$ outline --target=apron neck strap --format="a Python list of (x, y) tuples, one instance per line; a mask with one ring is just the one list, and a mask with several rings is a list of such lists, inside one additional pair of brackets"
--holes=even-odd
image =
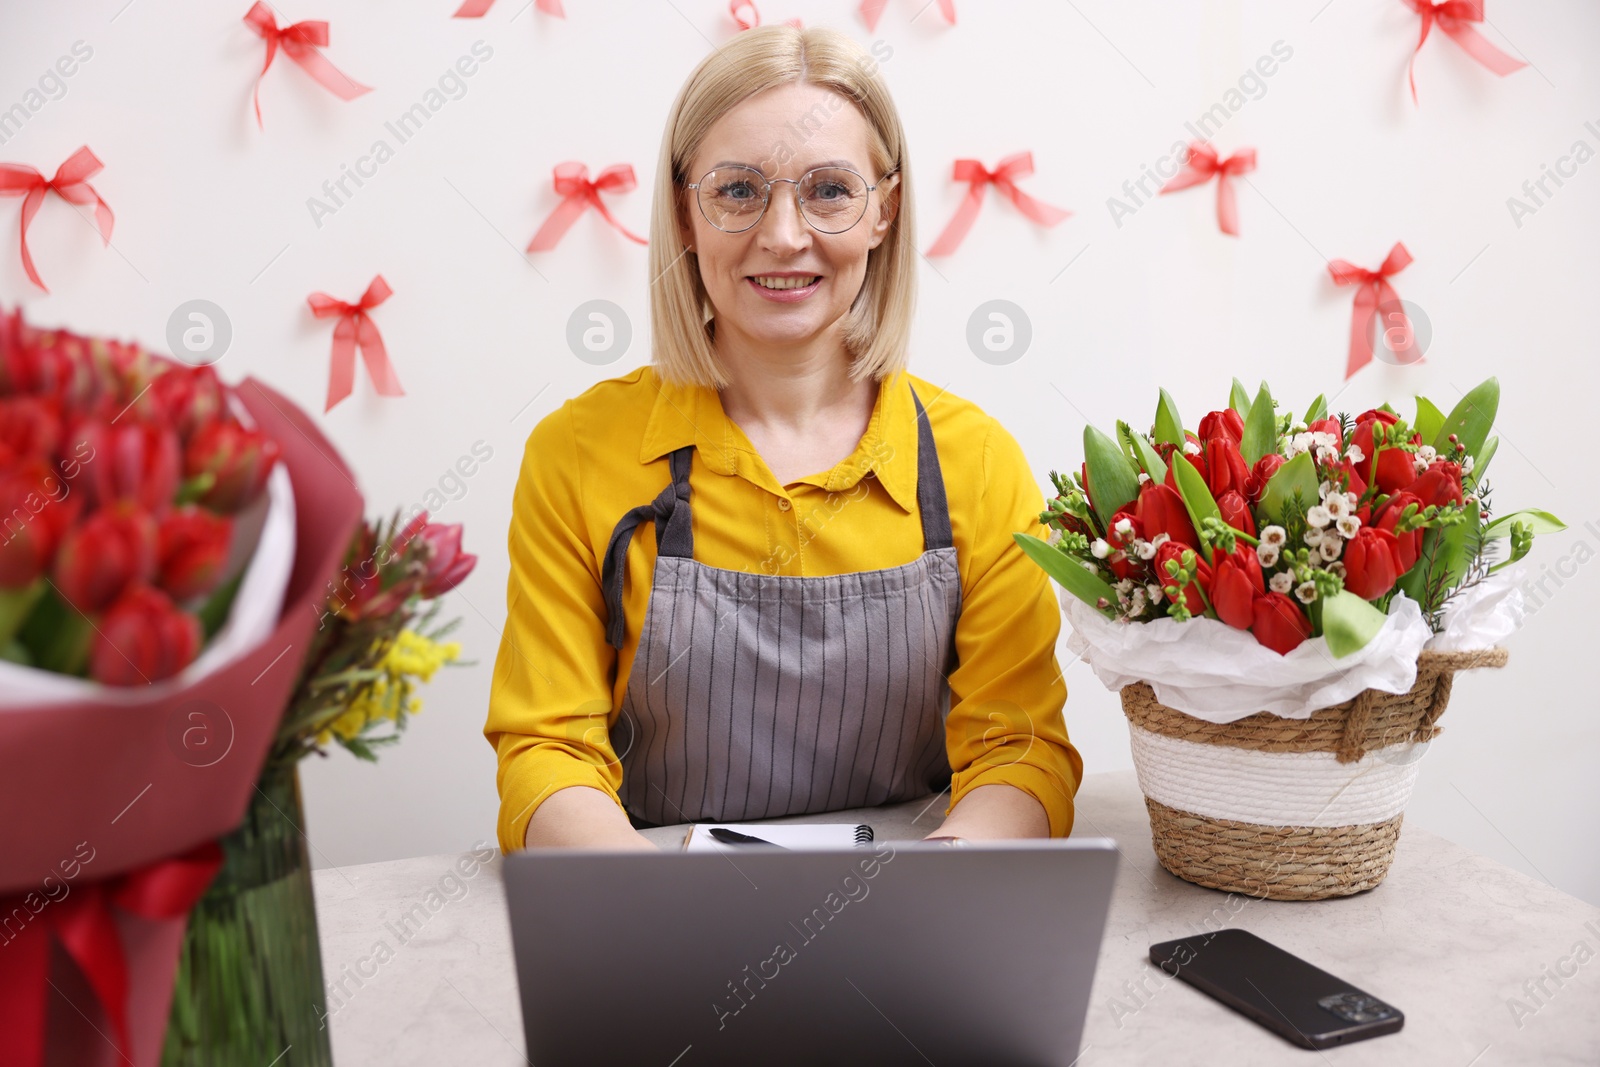
[(659, 556), (693, 557), (693, 538), (689, 504), (690, 486), (688, 475), (693, 451), (692, 443), (673, 451), (669, 457), (672, 480), (651, 503), (631, 508), (616, 525), (605, 552), (602, 569), (602, 590), (608, 614), (607, 640), (614, 648), (621, 649), (625, 634), (625, 622), (622, 604), (626, 566), (626, 554), (638, 526), (647, 521), (654, 522)]
[(947, 548), (954, 544), (944, 483), (929, 420), (915, 389), (911, 389), (917, 415), (918, 436), (917, 473), (917, 497), (924, 537), (924, 550)]

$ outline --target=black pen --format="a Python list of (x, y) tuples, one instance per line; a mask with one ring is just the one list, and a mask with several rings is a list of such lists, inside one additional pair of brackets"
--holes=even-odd
[(731, 844), (754, 844), (767, 845), (780, 848), (785, 847), (763, 839), (720, 827), (713, 827), (709, 831), (712, 837), (721, 842)]

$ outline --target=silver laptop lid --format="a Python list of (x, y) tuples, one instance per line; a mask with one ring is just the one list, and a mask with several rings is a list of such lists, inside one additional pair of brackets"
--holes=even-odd
[(504, 872), (529, 1061), (541, 1067), (618, 1064), (681, 1067), (833, 1063), (896, 1064), (1070, 1065), (1076, 1058), (1116, 871), (1115, 843), (1105, 837), (977, 842), (965, 850), (906, 840), (850, 849), (803, 851), (751, 845), (712, 854), (532, 850), (508, 856)]

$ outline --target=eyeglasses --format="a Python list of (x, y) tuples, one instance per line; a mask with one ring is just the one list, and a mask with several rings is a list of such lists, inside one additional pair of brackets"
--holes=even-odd
[(799, 210), (808, 223), (820, 232), (834, 234), (845, 232), (858, 223), (866, 212), (869, 194), (899, 169), (892, 167), (878, 183), (869, 186), (859, 173), (845, 168), (822, 167), (811, 170), (798, 179), (768, 179), (758, 170), (750, 166), (735, 165), (711, 170), (698, 181), (685, 187), (695, 191), (702, 215), (717, 229), (731, 233), (744, 232), (759, 222), (768, 207), (772, 186), (780, 182), (795, 184)]

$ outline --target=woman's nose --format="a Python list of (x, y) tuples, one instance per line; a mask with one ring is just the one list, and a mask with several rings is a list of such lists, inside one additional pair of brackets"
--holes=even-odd
[(760, 225), (763, 240), (776, 249), (801, 249), (809, 240), (809, 226), (800, 212), (797, 186), (788, 182), (779, 182), (772, 185), (768, 204)]

